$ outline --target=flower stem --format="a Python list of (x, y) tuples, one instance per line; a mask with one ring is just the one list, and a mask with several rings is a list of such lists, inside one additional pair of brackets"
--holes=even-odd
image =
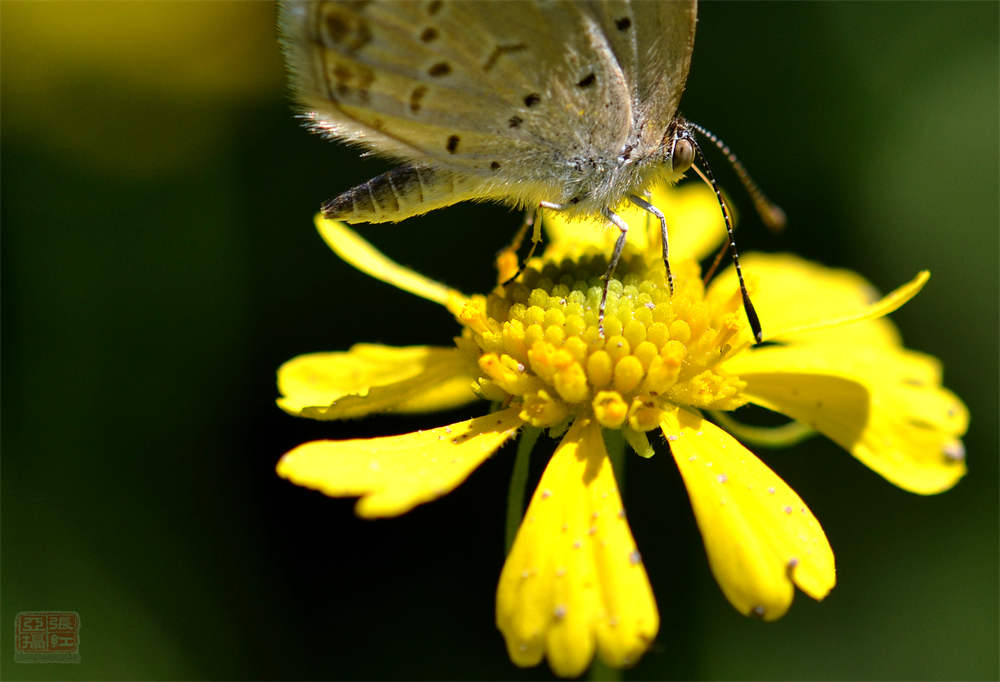
[(587, 675), (588, 680), (595, 682), (617, 682), (623, 679), (622, 672), (620, 669), (612, 668), (608, 666), (601, 660), (599, 656), (595, 656), (592, 662)]
[(724, 411), (708, 411), (718, 423), (738, 438), (759, 445), (775, 448), (790, 447), (816, 434), (816, 430), (805, 424), (795, 421), (791, 421), (783, 425), (772, 427), (763, 427), (742, 423), (732, 418)]
[(540, 428), (526, 426), (522, 431), (519, 441), (508, 492), (505, 534), (505, 553), (509, 554), (522, 518), (524, 513), (524, 504), (525, 492), (529, 469), (530, 454), (541, 432)]

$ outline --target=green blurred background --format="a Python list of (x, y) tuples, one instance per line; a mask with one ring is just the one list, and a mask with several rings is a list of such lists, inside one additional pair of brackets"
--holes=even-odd
[[(343, 424), (316, 424), (288, 417), (274, 406), (274, 369), (295, 354), (364, 342), (447, 344), (457, 328), (443, 310), (364, 277), (337, 260), (314, 233), (310, 219), (321, 201), (389, 166), (305, 132), (291, 115), (269, 2), (4, 2), (2, 11), (2, 596), (0, 674), (4, 679), (533, 678), (549, 676), (546, 668), (513, 669), (493, 623), (493, 593), (503, 560), (502, 529), (510, 450), (490, 460), (453, 494), (398, 519), (365, 523), (352, 517), (352, 504), (291, 486), (272, 473), (279, 454), (307, 439), (401, 432), (470, 416), (476, 410), (419, 418), (388, 417)], [(770, 236), (751, 214), (731, 173), (715, 165), (742, 211), (742, 250), (794, 250), (828, 264), (857, 269), (886, 291), (927, 267), (934, 275), (923, 293), (894, 316), (909, 346), (943, 358), (946, 382), (971, 408), (967, 477), (948, 493), (923, 498), (898, 490), (822, 439), (761, 456), (805, 498), (826, 530), (837, 555), (839, 585), (820, 605), (800, 594), (786, 618), (772, 625), (746, 620), (727, 605), (710, 574), (684, 490), (667, 456), (632, 464), (625, 500), (662, 611), (662, 633), (630, 678), (997, 679), (998, 673), (998, 3), (725, 3), (704, 3), (683, 113), (722, 135), (791, 218), (786, 234)], [(492, 254), (508, 241), (521, 218), (499, 207), (463, 205), (394, 226), (372, 226), (363, 232), (392, 257), (466, 291), (484, 290), (493, 282)], [(11, 649), (16, 611), (74, 609), (82, 615), (81, 665), (15, 665)]]

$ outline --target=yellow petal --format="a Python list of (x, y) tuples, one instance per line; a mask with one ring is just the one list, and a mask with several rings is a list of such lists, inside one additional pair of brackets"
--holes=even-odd
[(497, 625), (504, 635), (512, 662), (520, 666), (536, 665), (545, 654), (554, 672), (562, 677), (582, 674), (596, 650), (608, 666), (623, 667), (635, 662), (654, 638), (658, 628), (658, 614), (649, 582), (630, 531), (599, 427), (591, 420), (576, 420), (545, 469), (503, 569), (497, 592)]
[(423, 346), (395, 347), (372, 344), (357, 344), (346, 352), (313, 353), (299, 356), (283, 364), (278, 372), (278, 386), (282, 396), (277, 402), (280, 407), (293, 415), (324, 420), (341, 419), (388, 411), (406, 413), (432, 411), (460, 406), (476, 399), (470, 387), (478, 369), (457, 348), (436, 348)]
[(965, 473), (964, 450), (960, 439), (968, 428), (968, 412), (961, 400), (940, 385), (940, 367), (934, 358), (905, 350), (847, 347), (835, 354), (833, 347), (773, 346), (738, 355), (724, 365), (726, 371), (736, 373), (747, 383), (744, 393), (753, 402), (812, 426), (852, 453), (859, 460), (897, 486), (916, 493), (931, 494), (951, 488)]
[(337, 497), (361, 496), (355, 508), (358, 515), (369, 518), (399, 515), (420, 504), (443, 496), (463, 482), (474, 469), (512, 436), (523, 423), (518, 417), (516, 407), (440, 428), (395, 436), (341, 441), (315, 441), (303, 444), (285, 454), (278, 463), (277, 473), (292, 482)]
[(821, 526), (796, 493), (754, 455), (717, 426), (686, 410), (668, 414), (661, 425), (686, 486), (714, 575), (728, 600), (742, 613), (774, 621), (786, 612), (792, 602), (795, 584), (813, 599), (822, 600), (835, 585), (834, 555)]
[[(741, 257), (744, 274), (758, 284), (751, 297), (763, 325), (765, 339), (813, 343), (850, 343), (860, 345), (901, 345), (895, 325), (882, 317), (897, 309), (919, 292), (929, 276), (924, 273), (881, 300), (873, 286), (859, 275), (849, 270), (828, 268), (789, 254), (767, 254), (751, 253)], [(738, 289), (734, 270), (730, 268), (711, 282), (708, 294), (709, 300), (732, 297)]]
[(315, 218), (315, 225), (326, 243), (337, 255), (360, 271), (400, 289), (453, 309), (461, 310), (461, 300), (465, 298), (461, 293), (398, 264), (385, 256), (343, 223), (326, 219), (320, 213)]
[[(719, 245), (726, 234), (721, 212), (714, 194), (707, 186), (697, 182), (674, 188), (669, 182), (660, 182), (653, 189), (651, 203), (663, 212), (668, 226), (668, 236), (671, 260), (700, 259), (712, 252)], [(546, 250), (546, 256), (560, 257), (572, 249), (593, 248), (610, 253), (619, 234), (618, 230), (602, 218), (568, 219), (560, 211), (542, 210), (542, 216), (549, 244)], [(627, 243), (642, 252), (655, 248), (659, 253), (660, 245), (660, 222), (650, 214), (626, 200), (614, 210), (628, 225)]]

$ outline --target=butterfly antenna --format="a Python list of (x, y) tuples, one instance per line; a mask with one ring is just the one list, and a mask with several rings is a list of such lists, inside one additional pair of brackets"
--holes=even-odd
[(723, 153), (748, 193), (755, 208), (765, 226), (775, 232), (781, 231), (786, 225), (786, 214), (781, 208), (767, 197), (746, 170), (744, 166), (738, 158), (720, 138), (710, 131), (697, 124), (687, 121), (686, 126), (709, 140)]
[[(730, 214), (718, 184), (708, 165), (705, 157), (696, 140), (691, 135), (690, 140), (694, 149), (697, 161), (694, 165), (695, 170), (713, 190), (716, 196), (722, 212), (728, 236), (728, 249), (732, 258), (738, 279), (744, 309), (757, 344), (762, 342), (762, 330), (759, 318), (750, 299), (743, 277)], [(717, 264), (723, 252), (721, 250), (716, 259)], [(703, 130), (689, 123), (692, 128), (699, 130)]]

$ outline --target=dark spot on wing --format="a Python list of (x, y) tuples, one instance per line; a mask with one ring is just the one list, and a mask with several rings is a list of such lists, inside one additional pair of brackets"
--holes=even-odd
[(568, 203), (575, 205), (576, 204), (580, 202), (581, 198), (579, 196), (575, 196), (570, 199)]
[(353, 74), (349, 68), (342, 64), (337, 64), (333, 70), (333, 75), (336, 81), (336, 87), (337, 93), (343, 96), (349, 92), (350, 88), (348, 84), (351, 79)]
[(619, 31), (627, 31), (631, 26), (631, 20), (627, 17), (623, 17), (616, 20), (615, 24)]
[(330, 13), (325, 17), (326, 29), (326, 34), (329, 39), (335, 43), (340, 43), (349, 32), (349, 26), (343, 17)]
[(426, 10), (429, 15), (433, 15), (437, 13), (441, 8), (443, 4), (442, 0), (432, 0), (428, 4)]
[(321, 5), (319, 10), (322, 14), (322, 19), (318, 14), (316, 19), (323, 27), (324, 33), (317, 42), (327, 47), (333, 47), (350, 54), (355, 52), (369, 43), (372, 39), (371, 30), (366, 20), (347, 7), (342, 7), (335, 5)]
[(426, 86), (421, 85), (414, 88), (410, 96), (410, 109), (412, 113), (418, 113), (421, 108), (421, 101), (426, 94), (427, 90)]
[(500, 169), (500, 165), (497, 161), (493, 161), (492, 163), (491, 161), (490, 168), (493, 170), (498, 170)]
[(596, 75), (592, 72), (577, 82), (577, 86), (583, 88), (588, 87), (592, 85), (596, 82)]
[[(369, 88), (376, 78), (373, 70), (366, 66), (358, 64), (352, 69), (351, 65), (343, 63), (335, 63), (332, 69), (332, 75), (335, 82), (334, 88), (338, 97), (345, 97), (351, 94), (356, 94), (358, 100), (365, 103), (369, 101), (370, 95)], [(328, 89), (332, 86), (329, 77), (330, 73), (324, 72), (326, 76)], [(331, 92), (329, 96), (333, 97), (335, 93)]]
[(428, 74), (433, 77), (441, 77), (447, 75), (451, 72), (451, 66), (446, 62), (439, 62), (430, 67), (428, 71)]
[(537, 93), (530, 93), (524, 97), (524, 102), (525, 106), (530, 107), (537, 105), (540, 101), (540, 95)]
[(448, 152), (454, 154), (457, 150), (460, 139), (458, 135), (451, 135), (448, 139), (446, 146)]
[(502, 44), (496, 45), (484, 64), (482, 68), (486, 71), (491, 70), (501, 55), (519, 52), (527, 49), (527, 45), (523, 43), (517, 43), (515, 44)]
[(519, 116), (514, 116), (509, 119), (509, 128), (516, 128), (520, 126), (523, 121)]
[(438, 37), (438, 32), (434, 27), (429, 27), (424, 29), (420, 35), (420, 40), (426, 43), (430, 42), (434, 40)]
[(369, 43), (372, 39), (372, 35), (367, 23), (363, 21), (359, 21), (354, 39), (348, 44), (346, 49), (349, 53), (353, 53)]
[(374, 82), (375, 78), (374, 72), (370, 68), (363, 66), (358, 66), (358, 81), (357, 85), (358, 95), (361, 101), (366, 103), (370, 100), (369, 86)]

